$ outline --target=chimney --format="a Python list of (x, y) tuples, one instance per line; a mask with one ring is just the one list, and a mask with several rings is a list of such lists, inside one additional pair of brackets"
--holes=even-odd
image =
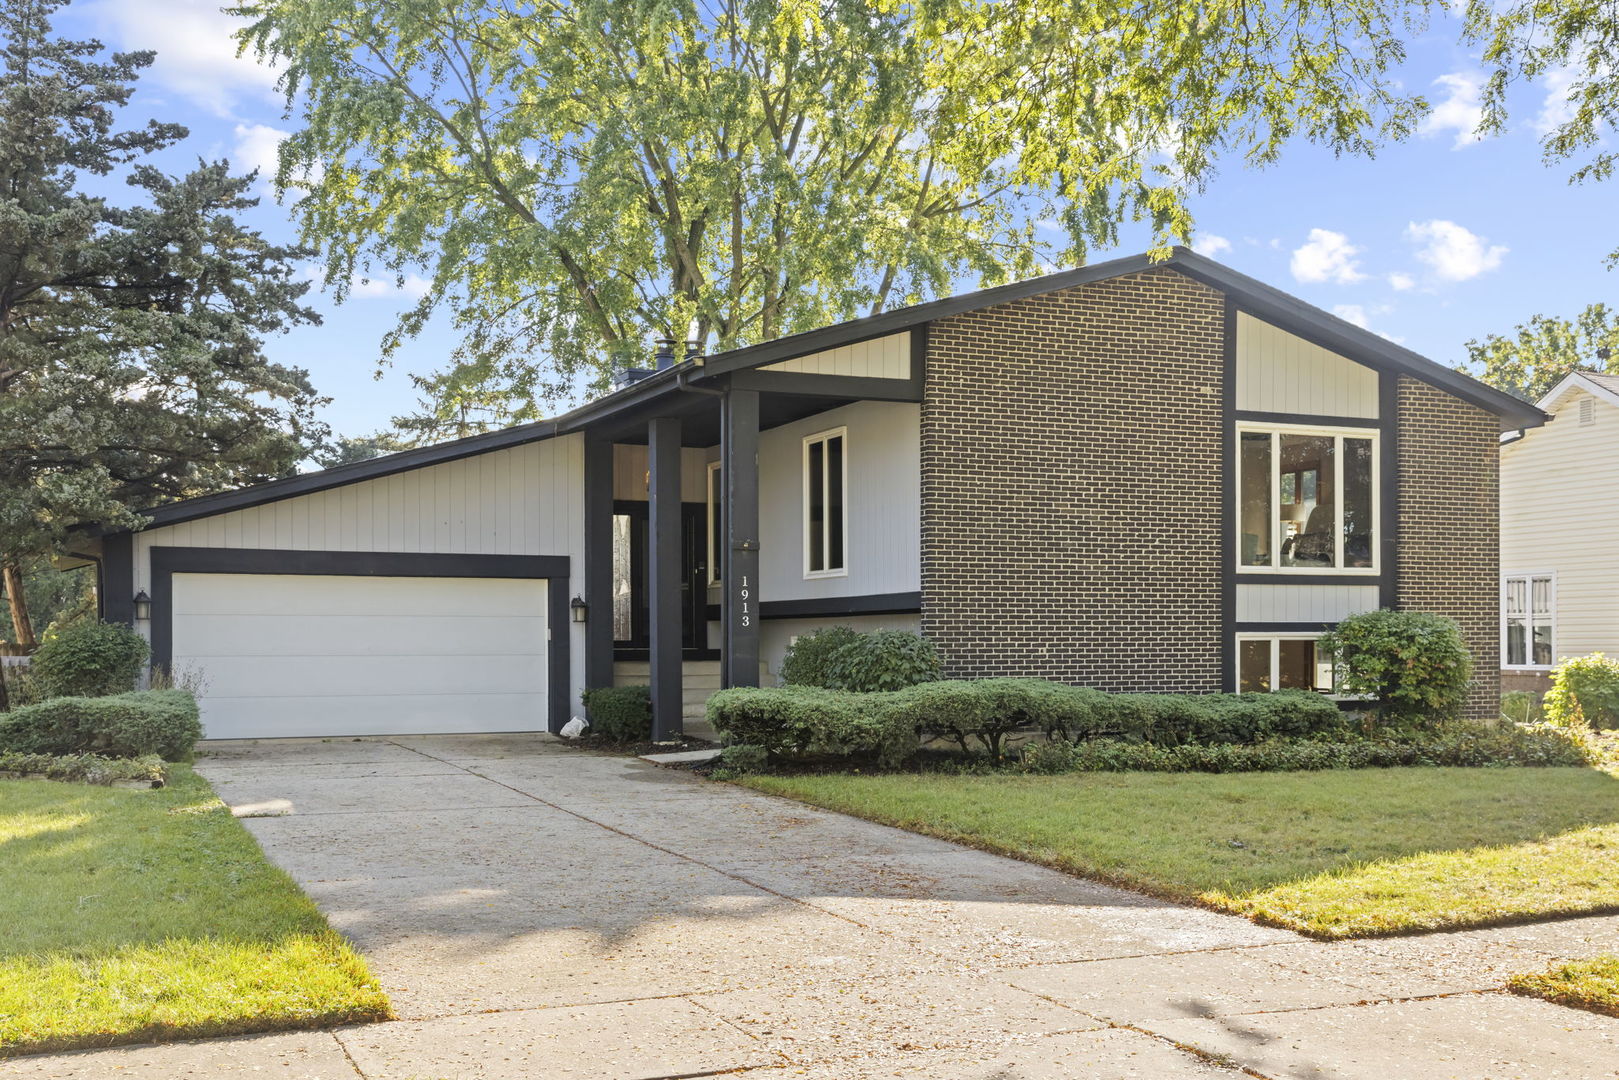
[(655, 370), (664, 370), (673, 366), (675, 362), (674, 353), (675, 342), (673, 338), (656, 338)]

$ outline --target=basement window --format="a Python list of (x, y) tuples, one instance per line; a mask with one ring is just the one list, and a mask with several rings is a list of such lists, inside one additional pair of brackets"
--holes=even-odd
[(846, 575), (847, 521), (846, 505), (847, 475), (846, 429), (840, 428), (806, 437), (803, 441), (803, 467), (804, 489), (803, 504), (805, 578)]
[(1245, 693), (1292, 689), (1309, 690), (1332, 694), (1336, 688), (1335, 669), (1330, 656), (1317, 648), (1318, 635), (1272, 635), (1238, 634), (1236, 653), (1236, 685), (1239, 692)]

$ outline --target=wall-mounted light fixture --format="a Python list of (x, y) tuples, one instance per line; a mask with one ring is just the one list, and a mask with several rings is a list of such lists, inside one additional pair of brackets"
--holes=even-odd
[(570, 604), (573, 623), (586, 623), (588, 614), (588, 607), (586, 603), (580, 596), (576, 595), (572, 600)]
[(151, 616), (151, 599), (143, 588), (133, 598), (133, 604), (134, 616), (137, 621), (148, 621)]

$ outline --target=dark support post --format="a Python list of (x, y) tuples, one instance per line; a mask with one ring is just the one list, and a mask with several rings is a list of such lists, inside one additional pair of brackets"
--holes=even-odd
[(681, 501), (681, 424), (679, 418), (659, 418), (648, 421), (649, 496), (648, 567), (650, 679), (654, 742), (677, 739), (683, 732), (683, 657), (681, 591), (682, 506)]
[(725, 492), (723, 513), (727, 559), (723, 570), (722, 635), (723, 685), (730, 687), (755, 687), (759, 685), (759, 513), (758, 480), (759, 391), (732, 389), (722, 402), (722, 472)]
[(134, 626), (135, 614), (133, 601), (134, 591), (133, 533), (111, 534), (104, 538), (101, 568), (99, 579), (101, 594), (98, 598), (101, 618), (106, 622)]
[(613, 598), (612, 594), (613, 450), (611, 441), (587, 434), (584, 449), (584, 596), (587, 606), (585, 633), (585, 685), (587, 689), (613, 686)]

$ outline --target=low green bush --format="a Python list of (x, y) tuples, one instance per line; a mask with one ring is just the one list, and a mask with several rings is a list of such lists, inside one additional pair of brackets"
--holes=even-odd
[(617, 741), (634, 742), (650, 739), (652, 732), (652, 707), (649, 687), (645, 685), (597, 688), (584, 691), (582, 699), (589, 716), (591, 732)]
[(1541, 695), (1531, 691), (1509, 691), (1501, 695), (1501, 715), (1504, 722), (1528, 724), (1541, 722), (1545, 719)]
[(58, 755), (42, 754), (0, 753), (0, 779), (44, 779), (106, 786), (119, 781), (137, 781), (160, 787), (166, 783), (167, 768), (164, 760), (154, 754), (133, 758), (113, 758), (92, 754)]
[(802, 686), (775, 688), (735, 688), (719, 691), (708, 700), (709, 721), (728, 743), (758, 747), (772, 757), (820, 754), (873, 756), (886, 767), (899, 764), (914, 753), (918, 745), (917, 732), (904, 718), (886, 707), (893, 693), (861, 693)]
[(1349, 616), (1320, 639), (1320, 648), (1338, 664), (1340, 690), (1348, 695), (1373, 699), (1375, 715), (1380, 726), (1395, 728), (1430, 727), (1459, 717), (1471, 681), (1471, 658), (1454, 621), (1426, 612), (1379, 610)]
[(1253, 744), (1187, 744), (1164, 746), (1107, 739), (1084, 742), (1053, 741), (1031, 743), (1022, 749), (1021, 770), (1039, 774), (1105, 771), (1197, 772), (1292, 771), (1410, 766), (1506, 767), (1511, 766), (1582, 766), (1594, 763), (1595, 754), (1588, 741), (1571, 731), (1548, 725), (1513, 725), (1502, 729), (1452, 723), (1436, 730), (1410, 734), (1338, 739), (1276, 738)]
[(787, 648), (781, 665), (781, 678), (786, 685), (826, 688), (833, 686), (833, 657), (842, 647), (859, 639), (860, 634), (851, 627), (838, 625), (825, 627), (800, 635)]
[(1589, 728), (1598, 730), (1619, 729), (1619, 661), (1598, 653), (1589, 656), (1565, 659), (1554, 670), (1552, 687), (1544, 699), (1545, 718), (1550, 722), (1564, 726)]
[(93, 697), (127, 693), (133, 689), (149, 654), (148, 642), (130, 627), (86, 618), (70, 622), (49, 634), (32, 656), (31, 673), (45, 697), (71, 696)]
[(152, 754), (169, 761), (188, 761), (202, 732), (198, 708), (193, 695), (181, 690), (138, 691), (105, 697), (57, 697), (0, 715), (0, 752), (58, 755), (93, 754), (117, 758), (137, 758)]

